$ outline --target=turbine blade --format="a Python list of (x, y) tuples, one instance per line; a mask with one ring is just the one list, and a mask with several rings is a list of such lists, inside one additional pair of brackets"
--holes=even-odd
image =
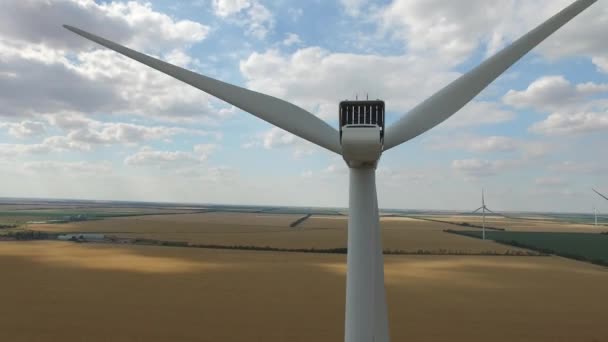
[(484, 208), (482, 207), (484, 206), (480, 207), (471, 213), (475, 213)]
[(444, 121), (463, 107), (511, 66), (536, 46), (577, 15), (598, 0), (577, 0), (569, 6), (517, 40), (510, 45), (491, 57), (469, 72), (463, 75), (415, 107), (408, 113), (388, 128), (385, 135), (384, 151), (416, 137)]
[(341, 148), (338, 132), (328, 124), (302, 108), (283, 100), (268, 95), (253, 91), (198, 74), (149, 56), (69, 25), (63, 25), (63, 27), (83, 37), (182, 81), (241, 109), (302, 138), (341, 155)]
[(500, 214), (499, 214), (491, 210), (486, 207), (485, 209), (489, 212), (497, 215), (502, 215)]
[(595, 189), (591, 189), (598, 194), (600, 196), (607, 200), (608, 200), (608, 197), (605, 196), (596, 190)]

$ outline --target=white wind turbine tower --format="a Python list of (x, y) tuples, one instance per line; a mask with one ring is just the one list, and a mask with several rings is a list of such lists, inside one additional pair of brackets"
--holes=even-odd
[(487, 211), (491, 213), (496, 214), (496, 213), (491, 210), (486, 206), (485, 201), (484, 190), (482, 187), (482, 206), (477, 209), (471, 213), (475, 213), (481, 210), (482, 212), (482, 239), (485, 240), (486, 233), (485, 232), (485, 212)]
[(597, 219), (597, 209), (594, 204), (593, 208), (594, 214), (595, 224), (593, 224), (597, 227), (598, 222)]
[[(594, 189), (592, 189), (594, 192), (603, 198), (607, 200), (608, 200), (608, 197), (604, 195), (598, 191)], [(595, 222), (595, 226), (597, 226), (597, 209), (594, 205)]]
[(384, 125), (384, 101), (349, 101), (340, 103), (340, 128), (339, 132), (328, 124), (298, 106), (277, 98), (230, 84), (186, 70), (130, 49), (74, 27), (64, 25), (68, 30), (180, 80), (287, 131), (342, 156), (349, 167), (350, 180), (345, 329), (345, 342), (389, 342), (389, 332), (384, 281), (384, 270), (375, 179), (375, 169), (383, 151), (390, 149), (414, 138), (442, 122), (458, 111), (524, 55), (597, 0), (578, 0), (475, 68), (457, 79), (421, 103), (385, 130)]

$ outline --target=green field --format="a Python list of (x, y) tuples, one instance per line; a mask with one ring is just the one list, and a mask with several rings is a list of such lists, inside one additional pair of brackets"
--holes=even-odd
[[(608, 234), (582, 233), (524, 232), (496, 231), (486, 231), (486, 238), (498, 242), (520, 247), (532, 249), (545, 253), (554, 254), (574, 259), (587, 261), (608, 266)], [(482, 232), (478, 231), (450, 231), (450, 232), (478, 238), (482, 238)]]

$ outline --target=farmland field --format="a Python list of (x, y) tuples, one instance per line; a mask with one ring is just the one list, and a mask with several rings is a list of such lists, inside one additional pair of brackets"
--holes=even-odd
[[(0, 341), (34, 341), (339, 341), (343, 339), (345, 284), (345, 255), (228, 251), (164, 247), (127, 246), (41, 241), (41, 242), (0, 242), (0, 268), (3, 274), (0, 284)], [(392, 340), (397, 341), (532, 341), (536, 342), (606, 341), (608, 327), (605, 323), (608, 280), (606, 268), (555, 257), (386, 256), (386, 281)]]
[[(346, 255), (266, 252), (47, 241), (12, 242), (0, 240), (0, 268), (3, 272), (0, 284), (0, 341), (169, 341), (343, 341)], [(557, 257), (455, 256), (421, 256), (387, 255), (385, 270), (392, 341), (607, 341), (608, 331), (603, 319), (608, 313), (608, 273), (605, 268)], [(304, 216), (307, 210), (266, 208), (217, 208), (213, 211), (194, 213), (192, 208), (108, 207), (95, 209), (104, 219), (60, 224), (27, 224), (26, 229), (50, 232), (97, 232), (111, 236), (154, 239), (216, 245), (327, 249), (346, 247), (347, 217), (340, 215), (314, 214), (294, 228), (289, 225)], [(446, 233), (445, 229), (472, 229), (448, 223), (402, 217), (381, 218), (384, 249), (412, 252), (421, 250), (433, 252), (448, 251), (478, 254), (523, 250), (494, 242)], [(600, 231), (590, 226), (539, 220), (516, 220), (498, 218), (488, 221), (514, 231)], [(44, 205), (44, 209), (27, 207), (35, 216), (94, 210), (90, 205), (82, 208)], [(432, 219), (476, 224), (478, 217), (428, 216)], [(18, 217), (24, 217), (25, 207), (3, 208), (7, 213), (20, 211)]]
[[(506, 232), (486, 231), (486, 237), (487, 239), (509, 243), (513, 241), (519, 245), (533, 247), (539, 249), (550, 251), (553, 253), (565, 256), (580, 257), (590, 261), (600, 261), (608, 264), (608, 235), (604, 234), (576, 233), (546, 232)], [(481, 239), (481, 233), (477, 231), (467, 231), (461, 233), (476, 237)]]
[(91, 219), (101, 219), (115, 217), (122, 217), (141, 216), (145, 215), (167, 213), (165, 214), (187, 213), (191, 211), (177, 210), (155, 209), (125, 208), (48, 208), (26, 208), (28, 207), (14, 208), (11, 206), (0, 206), (0, 224), (7, 224), (26, 225), (30, 222), (57, 220), (61, 220), (69, 216), (81, 215)]
[[(120, 237), (155, 239), (169, 241), (181, 241), (199, 244), (224, 245), (237, 245), (282, 248), (310, 248), (325, 249), (346, 247), (347, 239), (347, 219), (343, 216), (313, 216), (295, 228), (289, 227), (290, 223), (298, 219), (301, 215), (238, 213), (212, 213), (201, 214), (166, 215), (114, 218), (98, 221), (80, 222), (64, 224), (33, 225), (31, 229), (53, 232), (91, 232), (104, 233)], [(442, 250), (473, 253), (490, 252), (503, 253), (509, 250), (519, 250), (518, 248), (505, 246), (489, 241), (481, 241), (442, 232), (450, 225), (433, 222), (402, 218), (387, 217), (381, 220), (384, 249), (414, 252), (419, 250), (434, 251)]]

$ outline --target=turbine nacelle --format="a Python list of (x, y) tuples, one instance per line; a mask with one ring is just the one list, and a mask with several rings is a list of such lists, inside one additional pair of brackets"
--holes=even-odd
[(352, 168), (375, 168), (383, 150), (385, 113), (385, 103), (379, 100), (367, 101), (342, 101), (340, 104), (340, 112), (339, 116), (340, 126), (340, 141), (342, 148), (342, 155), (347, 164)]

